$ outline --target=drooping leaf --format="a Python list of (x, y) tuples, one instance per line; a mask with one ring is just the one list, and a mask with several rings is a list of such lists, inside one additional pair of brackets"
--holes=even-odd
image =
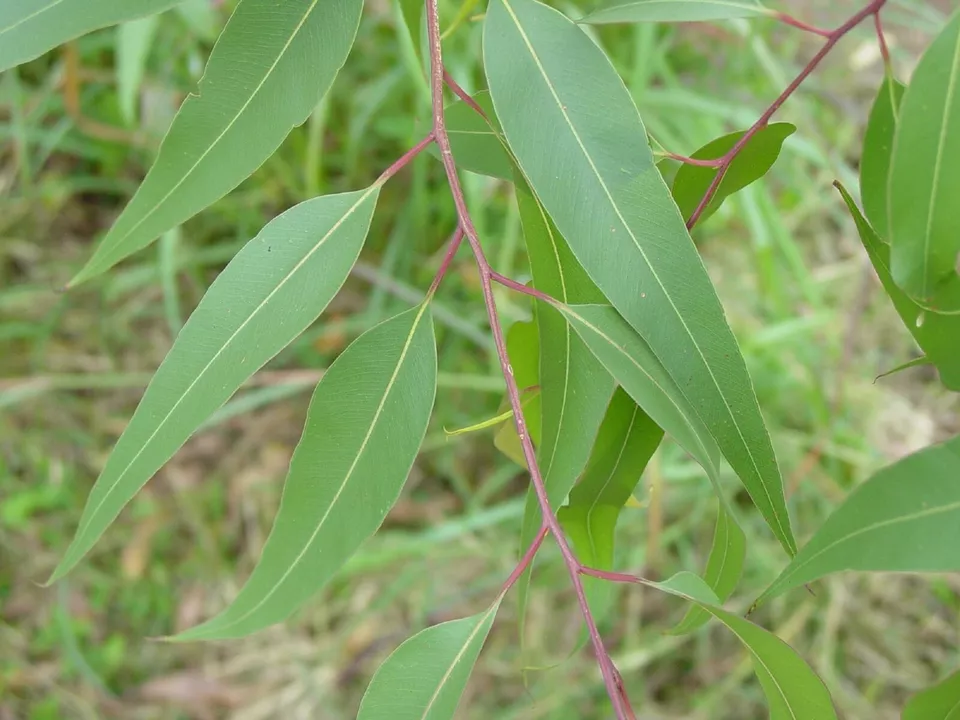
[(0, 7), (0, 71), (34, 59), (57, 46), (91, 31), (155, 14), (172, 7), (182, 0), (57, 0), (4, 0)]
[[(795, 132), (796, 127), (789, 123), (775, 123), (764, 127), (751, 137), (730, 165), (708, 206), (700, 218), (702, 222), (716, 211), (726, 198), (763, 177), (771, 168), (779, 156), (784, 141)], [(682, 164), (675, 177), (672, 188), (673, 197), (686, 221), (690, 218), (716, 175), (717, 169), (689, 164)], [(692, 155), (692, 159), (709, 160), (720, 158), (734, 146), (744, 135), (744, 130), (719, 137), (700, 148)]]
[(688, 22), (711, 21), (764, 16), (772, 13), (755, 0), (629, 0), (625, 2), (616, 2), (596, 10), (578, 22), (593, 24), (649, 22)]
[(618, 75), (599, 47), (562, 13), (532, 0), (491, 0), (485, 20), (484, 55), (488, 83), (501, 127), (525, 177), (590, 278), (650, 347), (703, 420), (784, 548), (792, 555), (795, 551), (779, 469), (740, 350), (701, 260), (654, 162), (638, 112)]
[[(703, 579), (722, 602), (728, 599), (738, 584), (742, 573), (746, 552), (746, 539), (741, 528), (721, 501), (718, 505), (718, 514), (713, 541)], [(709, 614), (699, 606), (690, 609), (680, 623), (669, 632), (675, 635), (691, 633), (709, 620)]]
[(960, 217), (955, 208), (960, 193), (960, 131), (960, 11), (957, 11), (925, 52), (915, 70), (901, 103), (890, 165), (888, 212), (891, 270), (893, 279), (908, 295), (933, 311), (960, 312)]
[(909, 369), (916, 367), (932, 365), (932, 361), (926, 356), (923, 356), (911, 359), (879, 374), (874, 380), (874, 382), (880, 379), (885, 378)]
[[(556, 309), (541, 303), (535, 308), (539, 339), (539, 384), (541, 391), (542, 441), (538, 446), (538, 461), (551, 508), (557, 509), (564, 501), (586, 464), (614, 389), (613, 379)], [(563, 302), (581, 302), (602, 301), (603, 297), (576, 260), (518, 171), (515, 178), (516, 197), (535, 288)], [(539, 503), (532, 486), (528, 490), (521, 528), (519, 553), (523, 553), (536, 536), (542, 521)], [(530, 568), (517, 581), (520, 618), (524, 617), (531, 576)]]
[(757, 600), (757, 604), (798, 586), (838, 571), (943, 572), (960, 570), (960, 471), (960, 436), (944, 443), (923, 449), (881, 470), (855, 489), (824, 523), (788, 566)]
[(470, 674), (488, 634), (501, 600), (501, 595), (491, 607), (477, 615), (436, 625), (420, 632), (400, 645), (381, 665), (368, 686), (360, 705), (358, 720), (446, 720), (453, 718)]
[(135, 124), (138, 115), (137, 102), (148, 55), (159, 21), (159, 16), (154, 15), (121, 24), (117, 29), (116, 63), (117, 67), (117, 92), (122, 116), (129, 126)]
[(375, 185), (367, 190), (313, 199), (297, 205), (274, 219), (243, 248), (216, 279), (184, 327), (150, 383), (134, 415), (116, 445), (89, 496), (74, 539), (51, 578), (51, 582), (66, 574), (89, 550), (130, 499), (210, 415), (250, 377), (317, 318), (345, 281), (364, 243), (379, 191)]
[(805, 661), (788, 645), (773, 634), (755, 624), (719, 607), (715, 596), (703, 580), (690, 573), (682, 572), (661, 583), (643, 580), (643, 584), (691, 601), (725, 625), (738, 638), (750, 655), (757, 675), (768, 701), (771, 720), (837, 720), (837, 714), (826, 686)]
[[(486, 120), (464, 101), (458, 100), (445, 108), (445, 123), (451, 145), (451, 149), (459, 167), (472, 172), (512, 182), (514, 173), (512, 161), (499, 134), (495, 113), (489, 93), (483, 90), (471, 97), (487, 116)], [(439, 159), (439, 149), (434, 144), (429, 151)], [(429, 123), (422, 124), (424, 130), (428, 129)]]
[(71, 285), (87, 280), (151, 243), (158, 235), (183, 222), (236, 187), (274, 152), (292, 128), (304, 122), (333, 82), (352, 45), (362, 9), (362, 0), (292, 0), (280, 3), (269, 0), (242, 0), (226, 25), (211, 54), (197, 92), (186, 98), (164, 139), (155, 162), (137, 192)]
[(835, 183), (855, 222), (862, 242), (884, 288), (905, 325), (928, 358), (937, 368), (944, 385), (951, 390), (960, 391), (960, 316), (938, 314), (925, 310), (896, 285), (891, 276), (889, 265), (890, 248), (882, 242), (863, 216), (848, 192), (839, 183)]
[(421, 445), (432, 410), (436, 390), (437, 354), (429, 306), (425, 303), (380, 324), (360, 336), (332, 364), (319, 383), (310, 404), (303, 434), (293, 456), (273, 527), (254, 572), (229, 607), (214, 618), (173, 638), (180, 641), (241, 637), (281, 621), (319, 590), (380, 525), (398, 498)]
[(912, 696), (904, 708), (902, 715), (902, 720), (960, 720), (960, 671), (956, 671), (937, 684)]
[(888, 243), (889, 237), (887, 217), (888, 211), (887, 194), (889, 182), (889, 171), (897, 120), (898, 109), (905, 89), (904, 85), (886, 75), (872, 106), (864, 136), (859, 176), (862, 201), (865, 215), (881, 240)]
[[(586, 467), (579, 481), (570, 493), (569, 503), (558, 511), (557, 518), (573, 543), (581, 563), (595, 568), (612, 571), (614, 560), (614, 534), (619, 515), (634, 491), (648, 462), (659, 445), (664, 433), (621, 387), (614, 394), (600, 428)], [(591, 609), (599, 622), (606, 614), (613, 584), (587, 576), (584, 581)]]
[[(539, 388), (539, 335), (536, 323), (520, 321), (513, 324), (506, 333), (506, 345), (515, 381), (521, 393), (521, 401), (530, 388)], [(494, 446), (521, 467), (526, 468), (526, 463), (514, 422), (512, 418), (503, 423), (494, 438)], [(535, 446), (539, 445), (541, 434), (541, 397), (538, 391), (524, 406), (524, 417), (528, 431)], [(500, 410), (505, 411), (511, 406), (505, 396), (501, 403)]]

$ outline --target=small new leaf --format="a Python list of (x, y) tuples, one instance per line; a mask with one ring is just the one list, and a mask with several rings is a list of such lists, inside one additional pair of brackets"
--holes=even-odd
[(502, 596), (492, 606), (480, 614), (427, 628), (401, 644), (382, 664), (371, 681), (363, 697), (358, 714), (358, 720), (447, 720), (454, 717), (464, 689), (493, 622)]
[(926, 448), (883, 469), (855, 489), (814, 535), (777, 579), (758, 597), (757, 605), (788, 590), (839, 571), (943, 572), (960, 570), (960, 457), (960, 436), (944, 443)]
[(342, 353), (323, 376), (311, 400), (303, 433), (293, 456), (274, 524), (255, 570), (231, 605), (212, 619), (173, 638), (178, 641), (235, 638), (247, 635), (283, 620), (321, 588), (379, 526), (399, 496), (425, 434), (436, 392), (437, 355), (429, 306), (424, 303), (366, 331)]

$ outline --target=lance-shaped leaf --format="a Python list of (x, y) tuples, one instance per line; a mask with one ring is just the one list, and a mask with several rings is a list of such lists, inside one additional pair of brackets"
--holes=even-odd
[(840, 183), (835, 183), (855, 222), (859, 235), (882, 284), (907, 328), (926, 355), (927, 359), (937, 367), (942, 383), (951, 390), (960, 391), (960, 316), (938, 314), (925, 310), (896, 285), (891, 276), (889, 265), (890, 247), (883, 243), (863, 216), (853, 200)]
[(159, 234), (177, 226), (236, 187), (274, 152), (292, 128), (304, 122), (332, 83), (350, 50), (359, 22), (363, 0), (290, 0), (279, 4), (273, 0), (242, 0), (226, 25), (211, 54), (197, 92), (186, 98), (164, 139), (155, 162), (137, 192), (71, 285), (87, 280), (152, 242)]
[[(700, 217), (701, 222), (714, 213), (726, 198), (763, 177), (771, 168), (779, 156), (784, 140), (795, 132), (796, 127), (789, 123), (775, 123), (764, 127), (750, 138), (731, 163), (713, 197)], [(706, 193), (717, 172), (715, 168), (705, 167), (684, 163), (677, 172), (672, 187), (673, 197), (685, 219), (689, 219)], [(696, 151), (691, 157), (700, 160), (711, 160), (720, 158), (731, 149), (743, 136), (746, 132), (740, 131), (717, 138)]]
[(960, 436), (942, 444), (928, 447), (881, 470), (854, 490), (824, 523), (788, 566), (757, 600), (756, 605), (786, 591), (838, 571), (939, 572), (960, 571)]
[(661, 583), (641, 580), (643, 584), (690, 601), (725, 625), (738, 638), (750, 655), (755, 670), (768, 702), (771, 720), (837, 720), (837, 714), (826, 686), (805, 661), (788, 645), (773, 634), (755, 624), (719, 607), (715, 596), (702, 579), (690, 573), (682, 572)]
[[(579, 559), (584, 565), (605, 570), (613, 570), (615, 528), (622, 509), (632, 495), (648, 462), (659, 445), (664, 432), (621, 387), (614, 394), (600, 428), (586, 467), (580, 480), (570, 493), (569, 503), (558, 511), (558, 520), (573, 542)], [(587, 576), (584, 580), (591, 608), (598, 621), (606, 615), (613, 584)]]
[(925, 52), (913, 74), (900, 106), (889, 176), (888, 204), (892, 275), (898, 286), (930, 310), (960, 312), (960, 216), (955, 209), (960, 193), (960, 128), (960, 11), (957, 11)]
[(380, 666), (366, 690), (359, 709), (358, 720), (446, 720), (453, 718), (470, 674), (489, 632), (501, 600), (502, 595), (491, 607), (479, 614), (458, 620), (445, 622), (422, 631), (400, 645)]
[(254, 572), (230, 606), (214, 618), (176, 637), (176, 641), (241, 637), (281, 621), (319, 590), (378, 527), (398, 498), (423, 440), (435, 397), (437, 365), (436, 348), (429, 306), (425, 303), (380, 324), (360, 336), (333, 363), (319, 383), (311, 401), (301, 439), (293, 455), (273, 527)]
[[(558, 508), (564, 501), (590, 457), (591, 449), (614, 390), (613, 379), (573, 330), (560, 312), (546, 304), (540, 303), (535, 310), (539, 339), (539, 384), (541, 391), (542, 440), (538, 448), (538, 460), (551, 508)], [(534, 285), (537, 289), (564, 302), (603, 302), (603, 297), (578, 263), (522, 177), (518, 172), (515, 179), (516, 194)], [(524, 552), (533, 540), (541, 524), (541, 511), (533, 487), (528, 490), (520, 537), (520, 553)], [(518, 581), (518, 597), (523, 618), (527, 599), (531, 573), (529, 568)]]
[(562, 13), (532, 0), (491, 0), (485, 20), (484, 57), (489, 87), (503, 132), (527, 180), (583, 268), (625, 319), (638, 331), (700, 415), (782, 545), (792, 555), (795, 551), (779, 469), (742, 355), (701, 260), (651, 155), (642, 121), (622, 81), (600, 48)]
[(180, 0), (60, 0), (4, 0), (0, 7), (0, 71), (31, 60), (61, 44), (91, 31), (158, 13), (176, 5)]
[(872, 106), (864, 136), (859, 176), (861, 195), (865, 214), (878, 236), (885, 242), (889, 241), (887, 216), (888, 212), (887, 192), (889, 183), (890, 162), (897, 123), (897, 115), (905, 86), (886, 75)]
[(150, 16), (122, 24), (117, 29), (116, 54), (117, 94), (122, 115), (127, 125), (134, 125), (137, 119), (138, 112), (137, 108), (141, 83), (144, 73), (148, 56), (159, 22), (159, 16)]
[(939, 683), (912, 696), (905, 706), (900, 720), (960, 720), (960, 671), (956, 671)]
[[(500, 136), (492, 103), (488, 92), (484, 91), (475, 94), (472, 98), (485, 113), (486, 119), (467, 103), (460, 99), (445, 108), (445, 124), (450, 141), (452, 152), (460, 168), (479, 174), (510, 181), (514, 178), (513, 164)], [(428, 151), (439, 159), (439, 149), (433, 144)], [(429, 128), (429, 123), (422, 123), (424, 134)]]
[(756, 17), (773, 14), (755, 0), (630, 0), (607, 5), (587, 15), (579, 22), (593, 24), (649, 22), (688, 22), (711, 21)]
[[(515, 381), (521, 393), (521, 398), (527, 429), (535, 446), (539, 445), (541, 434), (541, 400), (539, 390), (539, 336), (536, 323), (521, 321), (513, 324), (508, 330), (506, 336), (506, 346)], [(526, 468), (526, 462), (512, 416), (503, 423), (494, 438), (494, 446), (521, 467)], [(501, 402), (500, 411), (506, 411), (511, 407), (506, 395)], [(533, 388), (537, 389), (536, 394), (530, 394)]]
[(147, 388), (135, 414), (118, 441), (87, 500), (76, 535), (50, 580), (54, 581), (70, 570), (89, 550), (130, 499), (212, 413), (224, 403), (253, 374), (295, 338), (318, 317), (346, 279), (364, 243), (379, 192), (375, 185), (367, 190), (313, 199), (297, 205), (273, 220), (243, 248), (216, 279), (184, 327)]

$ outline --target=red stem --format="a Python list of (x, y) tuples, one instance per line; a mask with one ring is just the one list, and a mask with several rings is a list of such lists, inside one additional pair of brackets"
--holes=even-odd
[(374, 183), (376, 185), (381, 185), (385, 183), (412, 161), (421, 152), (434, 141), (434, 133), (432, 130), (426, 137), (405, 153), (382, 173)]
[(456, 95), (465, 103), (486, 120), (487, 116), (483, 110), (469, 94), (449, 75), (448, 71), (444, 67), (443, 72), (443, 79), (445, 83), (451, 90)]
[(687, 229), (693, 229), (714, 195), (730, 165), (743, 148), (758, 131), (768, 123), (770, 119), (784, 103), (813, 71), (838, 42), (864, 19), (872, 15), (877, 15), (887, 0), (872, 0), (868, 5), (827, 35), (827, 39), (822, 47), (781, 94), (720, 160), (717, 173), (697, 207), (687, 222)]
[(891, 65), (891, 59), (888, 45), (887, 44), (879, 12), (875, 12), (874, 15), (874, 24), (880, 50), (883, 61), (888, 74), (890, 73)]
[(516, 582), (533, 560), (544, 540), (549, 532), (549, 527), (544, 523), (540, 530), (524, 555), (511, 573), (504, 585), (501, 591), (501, 596), (506, 594)]
[(548, 303), (554, 305), (559, 302), (547, 294), (491, 270), (490, 273), (490, 279), (510, 289)]
[(776, 19), (793, 27), (827, 38), (831, 36), (831, 31), (814, 26), (780, 11), (773, 14)]
[(427, 299), (432, 298), (438, 288), (461, 244), (464, 234), (462, 227), (458, 225), (457, 229), (453, 234), (448, 242), (448, 248), (442, 260), (439, 268), (427, 292)]
[(682, 163), (702, 167), (709, 167), (714, 168), (719, 167), (722, 161), (722, 158), (709, 159), (697, 159), (670, 152), (667, 152), (665, 157)]
[(439, 148), (460, 223), (471, 247), (477, 263), (486, 308), (519, 438), (543, 516), (543, 521), (553, 535), (566, 564), (604, 680), (607, 692), (619, 720), (629, 720), (630, 715), (617, 684), (617, 675), (589, 607), (580, 574), (580, 563), (573, 554), (552, 509), (536, 459), (536, 454), (525, 423), (519, 392), (509, 360), (492, 290), (492, 270), (486, 257), (470, 215), (459, 179), (444, 121), (443, 90), (444, 82), (437, 0), (425, 0), (431, 64), (431, 86), (434, 135)]

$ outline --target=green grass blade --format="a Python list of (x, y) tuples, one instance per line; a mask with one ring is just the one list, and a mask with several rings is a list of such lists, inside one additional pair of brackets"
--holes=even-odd
[(122, 508), (207, 418), (225, 402), (253, 374), (316, 319), (343, 284), (364, 243), (377, 199), (377, 186), (365, 190), (313, 199), (297, 205), (273, 220), (244, 247), (217, 278), (183, 328), (146, 391), (134, 415), (116, 445), (87, 500), (76, 535), (53, 574), (50, 583), (64, 575), (88, 552)]
[(522, 171), (582, 266), (623, 317), (640, 333), (696, 409), (783, 547), (793, 556), (795, 547), (776, 458), (741, 353), (701, 260), (653, 159), (637, 108), (605, 55), (577, 26), (559, 12), (532, 0), (493, 0), (485, 19), (484, 54), (488, 82), (500, 124)]
[(104, 271), (225, 195), (254, 171), (273, 153), (293, 127), (304, 122), (332, 83), (352, 46), (359, 22), (363, 0), (292, 0), (280, 4), (270, 0), (242, 0), (226, 25), (211, 54), (197, 92), (185, 100), (164, 139), (155, 162), (135, 195), (97, 248), (93, 256), (69, 284), (76, 285)]
[(420, 305), (372, 328), (351, 344), (328, 369), (313, 395), (301, 439), (293, 455), (274, 525), (253, 573), (230, 606), (214, 618), (173, 638), (179, 641), (241, 637), (281, 621), (321, 588), (379, 526), (397, 499), (425, 436), (436, 392), (437, 355), (432, 320), (427, 305)]

